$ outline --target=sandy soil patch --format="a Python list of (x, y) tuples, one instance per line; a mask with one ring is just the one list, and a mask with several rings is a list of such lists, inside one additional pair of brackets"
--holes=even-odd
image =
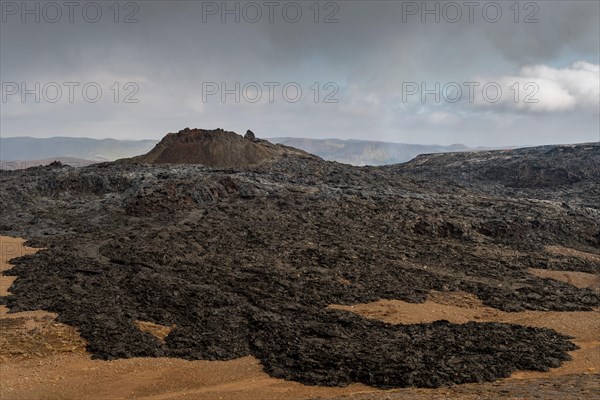
[(0, 296), (5, 296), (10, 293), (8, 290), (16, 278), (17, 277), (5, 276), (2, 273), (12, 267), (8, 260), (37, 252), (40, 249), (31, 248), (24, 245), (25, 240), (0, 236)]
[(529, 269), (529, 272), (535, 276), (542, 278), (548, 278), (567, 283), (580, 288), (587, 288), (593, 290), (600, 290), (600, 275), (581, 272), (565, 271), (557, 271), (541, 269)]
[(149, 333), (156, 337), (164, 343), (165, 339), (174, 328), (174, 326), (165, 326), (157, 324), (147, 321), (142, 321), (136, 320), (135, 323), (139, 330)]
[(588, 261), (595, 262), (600, 264), (600, 255), (581, 251), (561, 246), (554, 245), (556, 246), (546, 246), (545, 251), (553, 255), (558, 256), (563, 256), (579, 258)]
[(0, 370), (2, 377), (2, 399), (18, 399), (29, 400), (37, 398), (52, 399), (196, 399), (226, 399), (243, 400), (266, 399), (304, 399), (318, 397), (329, 398), (344, 395), (374, 392), (376, 390), (355, 384), (345, 388), (329, 388), (313, 387), (271, 378), (263, 372), (261, 364), (251, 356), (231, 361), (187, 361), (179, 359), (157, 358), (140, 358), (111, 361), (91, 360), (88, 354), (73, 355), (55, 355), (39, 359), (32, 359), (16, 363), (0, 365)]
[(573, 342), (578, 345), (580, 349), (570, 353), (574, 360), (565, 363), (560, 367), (547, 372), (520, 371), (513, 374), (511, 378), (537, 378), (570, 374), (581, 374), (600, 373), (600, 308), (590, 312), (556, 312), (530, 311), (509, 313), (485, 306), (476, 296), (463, 292), (432, 292), (425, 303), (417, 304), (409, 303), (398, 300), (382, 300), (373, 303), (350, 306), (334, 305), (333, 308), (350, 311), (366, 317), (396, 324), (428, 323), (440, 320), (446, 320), (453, 323), (465, 323), (471, 321), (513, 323), (527, 326), (551, 328), (563, 334), (574, 337)]

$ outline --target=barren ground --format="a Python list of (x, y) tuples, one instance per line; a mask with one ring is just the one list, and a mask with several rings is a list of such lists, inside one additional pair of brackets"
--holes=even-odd
[[(341, 388), (316, 387), (269, 377), (255, 358), (245, 357), (230, 361), (188, 361), (170, 358), (135, 358), (112, 361), (93, 360), (85, 350), (85, 344), (75, 329), (55, 321), (55, 315), (45, 312), (8, 313), (7, 307), (0, 308), (0, 399), (7, 399), (213, 399), (298, 399), (321, 398), (384, 399), (485, 399), (500, 398), (523, 399), (567, 399), (600, 398), (599, 380), (600, 376), (600, 309), (589, 312), (554, 312), (532, 311), (510, 313), (487, 307), (471, 294), (459, 292), (431, 292), (426, 302), (419, 304), (390, 300), (355, 306), (332, 306), (391, 323), (408, 323), (431, 322), (442, 319), (457, 323), (472, 321), (495, 321), (550, 328), (572, 337), (580, 349), (571, 353), (573, 360), (549, 372), (518, 372), (503, 381), (480, 384), (472, 384), (436, 389), (404, 389), (384, 391), (357, 384)], [(10, 268), (9, 260), (37, 250), (23, 246), (23, 239), (1, 236), (0, 244), (2, 250), (0, 270), (4, 271)], [(598, 275), (568, 272), (544, 271), (556, 273), (545, 277), (561, 280), (578, 286), (598, 289)], [(138, 327), (161, 338), (168, 334), (170, 328), (138, 320)], [(15, 278), (0, 276), (0, 295), (5, 295)]]

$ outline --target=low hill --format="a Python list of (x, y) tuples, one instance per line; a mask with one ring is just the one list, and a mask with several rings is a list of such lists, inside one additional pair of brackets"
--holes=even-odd
[(147, 154), (120, 161), (154, 164), (200, 164), (213, 167), (236, 168), (253, 166), (291, 156), (315, 157), (300, 150), (281, 145), (276, 145), (264, 140), (256, 139), (252, 136), (248, 137), (243, 137), (231, 131), (225, 131), (221, 129), (212, 130), (194, 129), (187, 128), (178, 132), (168, 134)]
[(440, 179), (451, 180), (493, 194), (514, 197), (561, 201), (600, 209), (600, 143), (586, 143), (588, 144), (553, 145), (507, 150), (420, 155), (408, 163), (386, 167), (396, 172), (407, 173), (431, 179)]

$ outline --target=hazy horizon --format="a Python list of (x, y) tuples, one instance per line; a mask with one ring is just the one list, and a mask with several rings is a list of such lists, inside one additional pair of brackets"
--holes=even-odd
[[(354, 141), (376, 143), (387, 143), (392, 144), (418, 146), (418, 145), (447, 147), (458, 146), (466, 146), (473, 149), (484, 148), (493, 150), (494, 149), (526, 147), (533, 147), (551, 145), (577, 145), (589, 143), (595, 143), (599, 140), (593, 141), (571, 142), (561, 142), (541, 144), (524, 144), (518, 145), (510, 144), (506, 144), (494, 146), (469, 146), (463, 143), (452, 143), (448, 144), (432, 143), (424, 143), (396, 142), (381, 140), (377, 140), (330, 137), (315, 137), (277, 136), (271, 136), (269, 137), (257, 135), (258, 138), (267, 140), (276, 139), (297, 139), (320, 140), (326, 141), (329, 140)], [(133, 142), (152, 141), (159, 142), (164, 136), (156, 138), (122, 139), (115, 137), (101, 137), (71, 136), (48, 136), (48, 137), (24, 135), (18, 135), (10, 136), (2, 135), (0, 138), (5, 139), (14, 138), (49, 139), (82, 139), (105, 140), (130, 141)], [(189, 127), (193, 129), (205, 129), (198, 127)], [(235, 132), (241, 135), (243, 135), (243, 132)], [(227, 131), (230, 129), (222, 128)], [(210, 129), (218, 129), (216, 128), (207, 128)], [(172, 132), (165, 132), (165, 134)]]

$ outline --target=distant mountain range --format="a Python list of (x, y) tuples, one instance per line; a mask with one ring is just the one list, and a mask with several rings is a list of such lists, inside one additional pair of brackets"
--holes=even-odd
[[(367, 165), (386, 165), (406, 162), (421, 154), (472, 151), (473, 149), (461, 144), (456, 144), (448, 146), (409, 144), (375, 141), (331, 139), (314, 139), (281, 137), (283, 138), (267, 138), (272, 142), (298, 148), (327, 160), (360, 166)], [(483, 150), (483, 147), (476, 150)]]
[[(0, 158), (3, 164), (3, 169), (16, 169), (23, 165), (28, 166), (46, 164), (54, 160), (77, 165), (85, 165), (91, 162), (113, 161), (117, 159), (132, 157), (147, 153), (159, 142), (155, 140), (139, 140), (135, 141), (111, 139), (74, 138), (66, 137), (39, 138), (25, 137), (8, 137), (0, 139)], [(376, 141), (329, 139), (316, 139), (280, 137), (266, 139), (270, 141), (297, 148), (318, 156), (326, 160), (355, 165), (382, 165), (406, 162), (421, 154), (470, 151), (469, 147), (459, 144), (449, 146), (406, 144)]]
[(0, 159), (4, 162), (18, 160), (42, 160), (60, 157), (74, 158), (98, 162), (109, 161), (146, 153), (158, 142), (154, 140), (140, 140), (134, 141), (111, 139), (102, 139), (59, 137), (45, 138), (17, 137), (0, 138)]
[(76, 167), (81, 167), (96, 163), (99, 161), (94, 161), (82, 159), (71, 157), (52, 157), (45, 159), (14, 160), (6, 161), (2, 160), (0, 167), (0, 169), (8, 171), (24, 169), (34, 167), (45, 166), (57, 161), (65, 165)]

